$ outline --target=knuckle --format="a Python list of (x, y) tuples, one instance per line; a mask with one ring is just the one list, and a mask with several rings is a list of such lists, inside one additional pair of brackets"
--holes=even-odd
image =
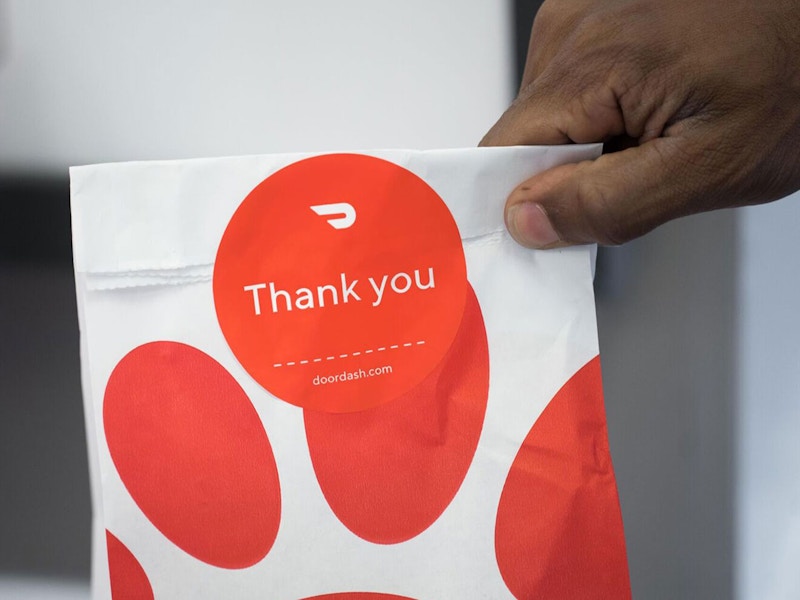
[(612, 40), (618, 39), (616, 35), (618, 33), (616, 25), (603, 10), (595, 10), (583, 15), (575, 24), (573, 31), (573, 39), (577, 47), (594, 49), (600, 47), (606, 47), (609, 45), (613, 45)]
[(559, 16), (563, 9), (558, 2), (551, 0), (545, 0), (541, 5), (536, 14), (534, 21), (534, 27), (544, 27), (551, 23), (557, 21)]

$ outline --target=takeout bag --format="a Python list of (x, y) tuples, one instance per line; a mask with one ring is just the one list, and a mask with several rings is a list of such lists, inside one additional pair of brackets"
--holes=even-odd
[(502, 224), (502, 206), (510, 190), (534, 173), (561, 163), (595, 157), (597, 145), (263, 156), (96, 165), (71, 168), (74, 256), (80, 321), (83, 382), (94, 501), (93, 598), (438, 600), (451, 598), (612, 599), (630, 597), (622, 524), (607, 440), (593, 298), (591, 251), (587, 246), (540, 252), (516, 246)]

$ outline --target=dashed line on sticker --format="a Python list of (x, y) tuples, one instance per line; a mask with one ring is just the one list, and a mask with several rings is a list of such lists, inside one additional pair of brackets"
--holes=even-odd
[(320, 363), (324, 360), (329, 361), (351, 357), (357, 357), (363, 354), (371, 354), (375, 352), (383, 352), (390, 350), (408, 348), (425, 344), (425, 340), (420, 340), (415, 342), (406, 342), (402, 344), (395, 344), (388, 346), (379, 347), (374, 349), (369, 349), (336, 355), (322, 357), (318, 357), (311, 359), (304, 359), (297, 361), (287, 361), (283, 363), (274, 363), (272, 368), (279, 368), (287, 366), (306, 365), (310, 363)]

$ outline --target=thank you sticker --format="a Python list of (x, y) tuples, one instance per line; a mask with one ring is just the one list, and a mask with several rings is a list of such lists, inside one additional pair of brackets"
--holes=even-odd
[(233, 353), (248, 373), (275, 397), (305, 408), (330, 412), (353, 412), (386, 403), (414, 387), (437, 366), (451, 345), (463, 317), (466, 294), (466, 266), (458, 229), (445, 203), (423, 179), (396, 164), (370, 156), (351, 154), (330, 154), (298, 161), (267, 177), (243, 200), (227, 227), (217, 253), (213, 281), (214, 300), (220, 327)]

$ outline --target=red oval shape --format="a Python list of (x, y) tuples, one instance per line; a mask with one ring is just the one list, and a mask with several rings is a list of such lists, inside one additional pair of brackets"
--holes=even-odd
[(309, 450), (318, 481), (330, 507), (343, 524), (359, 537), (378, 544), (393, 544), (411, 539), (429, 527), (442, 513), (456, 494), (471, 464), (482, 428), (488, 396), (489, 367), (486, 334), (479, 304), (472, 288), (468, 287), (465, 309), (460, 327), (452, 345), (439, 365), (418, 386), (389, 403), (362, 412), (335, 414), (306, 410), (304, 414)]
[(126, 355), (113, 370), (106, 387), (103, 411), (105, 434), (112, 459), (123, 482), (136, 503), (151, 522), (170, 540), (187, 553), (204, 562), (224, 568), (245, 568), (261, 560), (271, 549), (279, 528), (281, 504), (277, 469), (270, 444), (260, 419), (244, 391), (223, 366), (198, 349), (176, 342), (160, 341), (139, 346)]
[(510, 469), (501, 497), (496, 520), (495, 543), (497, 562), (506, 585), (517, 599), (541, 598), (622, 599), (631, 597), (622, 521), (608, 445), (599, 357), (595, 357), (570, 378), (549, 403), (525, 439)]
[(107, 554), (109, 567), (111, 594), (113, 600), (153, 600), (154, 596), (150, 581), (138, 560), (122, 542), (106, 529)]
[(340, 593), (336, 593), (310, 597), (302, 600), (414, 600), (408, 597), (389, 594), (365, 592), (341, 592)]

